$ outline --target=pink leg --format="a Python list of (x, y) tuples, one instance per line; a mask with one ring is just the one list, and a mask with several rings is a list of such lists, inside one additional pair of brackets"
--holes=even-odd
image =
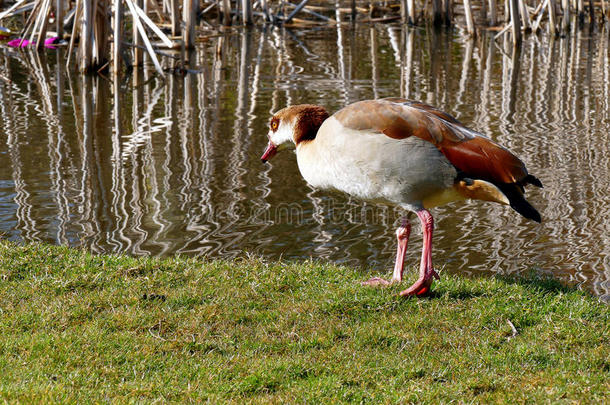
[(421, 296), (426, 295), (430, 290), (433, 278), (439, 279), (438, 275), (434, 270), (432, 264), (431, 249), (432, 251), (432, 242), (434, 223), (432, 216), (427, 210), (423, 209), (416, 212), (422, 224), (423, 238), (423, 246), (420, 267), (420, 275), (418, 280), (410, 287), (399, 294), (402, 296), (408, 296), (412, 295)]
[(390, 281), (377, 277), (372, 278), (366, 281), (362, 282), (362, 285), (383, 285), (385, 286), (402, 281), (402, 276), (404, 265), (404, 258), (408, 243), (409, 236), (411, 230), (411, 226), (407, 219), (403, 217), (401, 226), (396, 230), (397, 242), (397, 252), (394, 270), (392, 279)]

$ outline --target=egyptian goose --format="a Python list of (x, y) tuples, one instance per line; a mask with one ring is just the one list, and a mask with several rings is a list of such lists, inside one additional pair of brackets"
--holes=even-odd
[[(295, 147), (299, 169), (305, 180), (315, 188), (338, 190), (365, 200), (393, 204), (417, 215), (421, 223), (423, 234), (423, 244), (419, 279), (409, 288), (401, 292), (402, 296), (428, 294), (433, 278), (439, 278), (433, 268), (431, 255), (433, 228), (433, 218), (428, 209), (454, 201), (476, 199), (509, 205), (524, 217), (540, 222), (540, 213), (524, 199), (524, 186), (530, 184), (542, 188), (541, 181), (529, 174), (523, 162), (508, 150), (468, 128), (450, 115), (424, 103), (397, 98), (355, 102), (330, 116), (323, 107), (314, 105), (296, 105), (282, 109), (272, 117), (268, 134), (269, 143), (261, 158), (264, 163), (279, 151)], [(398, 246), (393, 276), (390, 282), (380, 278), (369, 279), (363, 285), (388, 285), (402, 280), (405, 253), (411, 228), (407, 215), (396, 232)]]

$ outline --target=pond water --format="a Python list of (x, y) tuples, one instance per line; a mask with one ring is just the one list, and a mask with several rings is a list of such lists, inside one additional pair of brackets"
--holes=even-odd
[[(553, 41), (532, 35), (517, 54), (486, 36), (470, 41), (457, 34), (383, 25), (295, 31), (275, 29), (230, 32), (206, 39), (193, 55), (198, 73), (169, 76), (165, 81), (144, 70), (118, 83), (103, 77), (86, 77), (65, 70), (63, 50), (36, 54), (0, 49), (0, 230), (4, 238), (16, 241), (40, 241), (86, 248), (94, 252), (160, 256), (177, 254), (215, 258), (232, 258), (252, 253), (270, 259), (321, 259), (358, 267), (364, 274), (385, 271), (390, 275), (395, 253), (394, 232), (400, 213), (392, 207), (362, 203), (339, 194), (313, 190), (301, 179), (293, 152), (278, 154), (270, 165), (261, 163), (270, 113), (292, 103), (324, 104), (330, 112), (361, 99), (396, 96), (418, 99), (437, 106), (514, 151), (544, 184), (544, 189), (529, 189), (528, 198), (544, 217), (541, 225), (526, 220), (505, 206), (472, 201), (434, 209), (437, 227), (433, 255), (436, 267), (445, 272), (472, 275), (527, 273), (534, 271), (583, 288), (609, 302), (610, 298), (610, 56), (607, 35), (576, 32), (569, 38)], [(411, 272), (418, 267), (422, 235), (416, 225), (406, 258)]]

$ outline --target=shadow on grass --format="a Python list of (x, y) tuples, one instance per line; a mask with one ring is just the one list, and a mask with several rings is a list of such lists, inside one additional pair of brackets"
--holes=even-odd
[[(567, 285), (549, 275), (541, 274), (535, 271), (530, 271), (525, 274), (503, 275), (494, 275), (492, 278), (504, 283), (521, 286), (525, 289), (534, 292), (540, 292), (553, 295), (575, 293), (587, 294), (589, 292), (580, 290), (577, 286)], [(496, 292), (488, 290), (484, 284), (474, 284), (465, 283), (448, 291), (439, 291), (433, 290), (424, 298), (431, 299), (437, 299), (444, 296), (457, 300), (467, 300), (495, 294)], [(472, 277), (472, 279), (485, 279), (490, 276), (482, 276), (480, 277)]]
[(557, 293), (564, 293), (583, 292), (577, 286), (571, 285), (567, 285), (549, 275), (541, 274), (533, 270), (532, 270), (525, 274), (513, 275), (496, 275), (495, 278), (506, 283), (514, 284), (547, 292), (556, 294)]
[(460, 289), (462, 290), (443, 292), (438, 292), (433, 290), (427, 295), (422, 298), (431, 300), (435, 299), (439, 299), (444, 296), (446, 296), (454, 300), (466, 300), (478, 298), (489, 294), (485, 291), (475, 291), (464, 289)]

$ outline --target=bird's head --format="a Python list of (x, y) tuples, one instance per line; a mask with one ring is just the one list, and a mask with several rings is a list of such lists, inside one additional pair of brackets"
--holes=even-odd
[(274, 114), (270, 121), (268, 135), (269, 143), (264, 153), (261, 157), (261, 161), (265, 162), (272, 158), (277, 152), (286, 149), (291, 149), (303, 142), (314, 140), (318, 130), (322, 124), (329, 116), (325, 109), (320, 106), (304, 104), (286, 107)]

